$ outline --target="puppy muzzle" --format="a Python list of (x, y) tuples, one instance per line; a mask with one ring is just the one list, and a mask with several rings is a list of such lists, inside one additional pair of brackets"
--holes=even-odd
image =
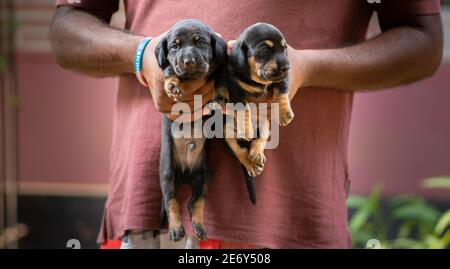
[(178, 60), (176, 65), (174, 69), (176, 74), (181, 77), (188, 78), (198, 78), (207, 75), (209, 70), (209, 63), (203, 60), (200, 60), (194, 57), (184, 57), (186, 58), (181, 58)]

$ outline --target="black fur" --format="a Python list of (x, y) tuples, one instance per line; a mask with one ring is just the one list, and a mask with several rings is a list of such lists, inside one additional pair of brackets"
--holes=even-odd
[[(258, 23), (249, 27), (242, 32), (234, 44), (229, 58), (227, 71), (229, 79), (229, 102), (247, 104), (247, 98), (252, 96), (257, 97), (272, 92), (275, 87), (282, 93), (288, 93), (288, 75), (289, 63), (287, 57), (287, 47), (282, 34), (277, 28), (272, 25), (264, 23)], [(248, 61), (252, 58), (256, 64), (263, 66), (271, 61), (276, 62), (277, 66), (271, 73), (267, 72), (260, 77), (260, 81), (256, 81), (252, 78), (251, 74), (257, 70), (252, 70)], [(243, 170), (250, 199), (254, 204), (256, 201), (256, 192), (254, 182), (254, 177), (250, 176), (246, 169), (243, 166)], [(249, 92), (238, 84), (238, 80), (261, 90), (258, 92)], [(250, 142), (242, 139), (237, 139), (237, 144), (242, 148), (250, 149)], [(269, 39), (274, 47), (269, 47), (264, 42)]]
[[(225, 88), (226, 78), (225, 67), (227, 62), (226, 43), (206, 25), (200, 21), (191, 19), (177, 22), (156, 47), (155, 53), (159, 66), (164, 72), (166, 79), (174, 76), (181, 81), (203, 77), (215, 80), (215, 86)], [(160, 156), (160, 183), (163, 196), (161, 208), (161, 225), (166, 224), (169, 208), (169, 200), (176, 199), (177, 190), (181, 184), (189, 184), (192, 189), (192, 195), (189, 205), (189, 211), (192, 215), (195, 203), (204, 198), (208, 179), (208, 172), (206, 160), (208, 141), (201, 140), (205, 143), (194, 166), (188, 167), (183, 167), (179, 160), (175, 157), (176, 152), (183, 149), (176, 149), (177, 138), (173, 137), (171, 130), (173, 122), (163, 115), (162, 120), (162, 140)], [(186, 234), (182, 225), (169, 230), (169, 236), (171, 240), (176, 241), (182, 238)], [(193, 232), (201, 239), (207, 239), (206, 231), (202, 223), (192, 223)], [(183, 63), (195, 59), (188, 64)]]

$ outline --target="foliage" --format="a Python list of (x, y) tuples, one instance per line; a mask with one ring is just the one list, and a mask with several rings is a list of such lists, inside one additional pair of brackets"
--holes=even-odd
[[(443, 213), (433, 204), (425, 199), (414, 195), (401, 195), (389, 198), (382, 202), (380, 199), (381, 187), (377, 185), (368, 197), (358, 196), (350, 196), (347, 202), (347, 207), (353, 213), (349, 221), (349, 229), (352, 236), (353, 246), (359, 248), (365, 247), (371, 239), (379, 240), (381, 248), (418, 248), (435, 249), (448, 248), (450, 245), (450, 209)], [(427, 179), (423, 181), (423, 186), (429, 188), (437, 188), (450, 190), (450, 177), (439, 177)]]

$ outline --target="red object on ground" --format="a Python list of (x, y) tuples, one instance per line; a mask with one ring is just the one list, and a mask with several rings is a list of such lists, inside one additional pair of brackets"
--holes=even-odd
[(200, 241), (199, 245), (200, 249), (219, 249), (219, 240), (211, 239), (209, 240), (204, 240)]
[(121, 244), (121, 240), (106, 240), (105, 243), (104, 243), (100, 245), (100, 249), (120, 249)]

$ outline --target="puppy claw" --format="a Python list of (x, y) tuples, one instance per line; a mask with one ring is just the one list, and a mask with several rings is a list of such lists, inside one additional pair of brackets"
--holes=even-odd
[(181, 82), (177, 79), (172, 79), (165, 82), (164, 89), (167, 95), (174, 100), (174, 101), (179, 102), (182, 100), (182, 92), (180, 88), (181, 84)]
[(287, 126), (294, 118), (294, 114), (292, 110), (289, 110), (282, 113), (280, 113), (279, 122), (280, 125), (283, 126)]
[(180, 225), (176, 228), (169, 228), (169, 240), (175, 242), (181, 240), (185, 235), (185, 231), (183, 225)]
[(203, 225), (199, 223), (192, 223), (192, 226), (194, 234), (201, 240), (207, 240), (207, 234), (205, 229)]
[(260, 163), (256, 164), (257, 163), (251, 163), (246, 166), (247, 173), (252, 177), (255, 177), (261, 174), (264, 168), (264, 164)]

